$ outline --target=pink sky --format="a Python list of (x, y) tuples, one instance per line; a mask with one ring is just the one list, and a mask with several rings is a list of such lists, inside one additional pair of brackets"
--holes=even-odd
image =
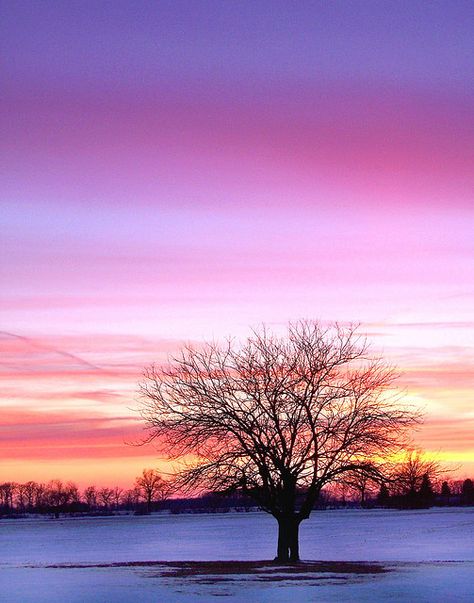
[(290, 20), (278, 2), (270, 21), (261, 7), (235, 14), (229, 8), (151, 7), (145, 3), (105, 16), (98, 7), (53, 8), (48, 3), (7, 9), (8, 37), (2, 101), (2, 237), (0, 310), (2, 330), (0, 449), (0, 481), (62, 477), (83, 483), (129, 484), (142, 468), (160, 464), (153, 449), (128, 446), (142, 429), (133, 410), (142, 367), (178, 349), (182, 341), (245, 335), (262, 321), (279, 327), (298, 318), (361, 322), (375, 349), (403, 370), (400, 386), (426, 413), (426, 424), (415, 437), (418, 444), (459, 466), (458, 475), (474, 473), (474, 90), (466, 75), (472, 65), (472, 36), (460, 7), (434, 7), (428, 16), (420, 4), (388, 16), (374, 5), (369, 20), (353, 8), (299, 8)]

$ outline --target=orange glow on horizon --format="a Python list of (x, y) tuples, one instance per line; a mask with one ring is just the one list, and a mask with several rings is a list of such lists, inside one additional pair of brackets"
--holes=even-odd
[[(3, 372), (0, 432), (1, 480), (24, 481), (30, 480), (71, 479), (85, 485), (91, 483), (128, 486), (143, 468), (165, 466), (152, 446), (141, 447), (126, 445), (140, 440), (143, 435), (143, 426), (137, 413), (137, 386), (143, 367), (155, 360), (163, 363), (169, 353), (175, 353), (181, 345), (179, 341), (125, 337), (89, 338), (76, 336), (44, 338), (40, 341), (5, 337), (0, 342), (5, 344), (5, 358), (19, 368)], [(425, 422), (413, 433), (414, 445), (425, 449), (436, 458), (456, 469), (455, 475), (464, 476), (474, 473), (472, 396), (470, 385), (472, 362), (470, 354), (449, 350), (437, 352), (435, 348), (413, 353), (398, 328), (387, 324), (377, 326), (379, 335), (373, 334), (374, 342), (386, 345), (388, 333), (393, 332), (405, 347), (388, 348), (384, 355), (402, 367), (402, 374), (398, 383), (408, 402), (425, 410)], [(67, 352), (63, 351), (60, 345), (68, 345)]]

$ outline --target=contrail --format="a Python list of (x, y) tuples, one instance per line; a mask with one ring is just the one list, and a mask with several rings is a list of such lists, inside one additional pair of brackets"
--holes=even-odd
[(21, 340), (36, 348), (48, 351), (53, 352), (71, 360), (74, 360), (82, 365), (104, 373), (110, 373), (99, 366), (89, 362), (81, 357), (69, 352), (46, 345), (31, 338), (5, 331), (0, 331), (0, 335)]

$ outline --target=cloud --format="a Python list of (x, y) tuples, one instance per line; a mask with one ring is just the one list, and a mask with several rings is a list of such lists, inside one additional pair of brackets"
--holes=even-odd
[[(474, 321), (461, 321), (454, 319), (453, 320), (441, 321), (419, 321), (405, 322), (389, 321), (385, 323), (373, 323), (377, 326), (383, 326), (387, 328), (409, 328), (446, 329), (456, 328), (463, 329), (474, 329)], [(464, 297), (474, 297), (474, 292), (462, 295)], [(450, 296), (453, 297), (461, 297), (461, 296)]]
[(12, 378), (20, 376), (26, 379), (30, 377), (34, 378), (43, 377), (51, 379), (62, 377), (80, 376), (84, 378), (119, 379), (135, 377), (141, 373), (144, 365), (156, 361), (165, 361), (168, 355), (179, 348), (180, 344), (177, 340), (153, 340), (137, 336), (105, 335), (98, 334), (70, 336), (51, 336), (45, 335), (30, 337), (2, 331), (0, 335), (0, 348), (2, 356), (0, 367), (3, 378)]
[(416, 437), (416, 441), (422, 443), (424, 447), (434, 450), (453, 451), (473, 451), (473, 462), (474, 460), (474, 444), (472, 436), (474, 432), (474, 417), (459, 413), (457, 417), (453, 418), (446, 416), (439, 418), (427, 417), (424, 423)]
[(0, 427), (0, 453), (3, 459), (40, 459), (60, 457), (64, 459), (71, 458), (108, 458), (136, 456), (143, 456), (144, 450), (126, 443), (140, 441), (142, 429), (138, 416), (110, 416), (100, 415), (96, 412), (67, 411), (55, 412), (42, 412), (31, 410), (19, 410), (14, 407), (2, 409), (2, 423)]
[(400, 384), (408, 387), (426, 391), (433, 389), (447, 391), (451, 391), (454, 396), (456, 392), (463, 390), (472, 390), (474, 387), (474, 376), (472, 364), (468, 363), (451, 363), (442, 364), (434, 364), (429, 366), (407, 367), (403, 370), (399, 380)]
[[(220, 88), (214, 94), (183, 96), (180, 90), (169, 89), (131, 99), (125, 92), (106, 99), (93, 94), (71, 96), (60, 90), (22, 92), (4, 100), (4, 144), (21, 152), (23, 172), (35, 177), (37, 190), (53, 186), (45, 177), (44, 163), (55, 157), (61, 161), (61, 170), (54, 182), (57, 194), (72, 196), (70, 183), (75, 181), (78, 198), (82, 196), (76, 183), (84, 178), (96, 192), (95, 198), (119, 200), (133, 198), (143, 203), (157, 203), (157, 190), (170, 190), (186, 173), (188, 193), (180, 195), (181, 203), (194, 204), (198, 195), (200, 205), (222, 206), (224, 195), (202, 194), (203, 183), (211, 174), (215, 190), (240, 187), (246, 181), (255, 190), (278, 182), (280, 186), (328, 184), (373, 193), (381, 189), (397, 194), (399, 203), (410, 205), (416, 192), (424, 191), (425, 204), (470, 206), (465, 193), (474, 183), (471, 161), (473, 117), (465, 98), (453, 93), (447, 112), (445, 99), (440, 96), (415, 94), (385, 87), (349, 83), (336, 85), (326, 82), (323, 91), (300, 85), (298, 94), (288, 96), (287, 90), (276, 85), (260, 94), (254, 90), (237, 96)], [(292, 195), (291, 204), (307, 204), (302, 195)], [(446, 199), (444, 193), (454, 190), (459, 193)]]
[(13, 372), (49, 372), (60, 366), (67, 367), (67, 371), (71, 372), (76, 371), (89, 373), (107, 373), (103, 368), (86, 360), (78, 355), (66, 350), (52, 346), (36, 338), (32, 338), (4, 331), (0, 331), (0, 339), (2, 354), (1, 364), (5, 370)]

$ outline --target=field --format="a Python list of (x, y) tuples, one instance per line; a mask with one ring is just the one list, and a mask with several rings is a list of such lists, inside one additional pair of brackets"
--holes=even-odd
[(225, 514), (128, 516), (101, 518), (0, 520), (0, 536), (2, 555), (0, 565), (0, 586), (3, 600), (14, 603), (96, 602), (207, 601), (215, 598), (241, 602), (368, 601), (473, 602), (474, 598), (474, 509), (448, 509), (422, 511), (354, 510), (317, 511), (301, 528), (301, 555), (307, 562), (297, 569), (261, 562), (273, 559), (276, 536), (276, 522), (263, 513), (229, 513)]

